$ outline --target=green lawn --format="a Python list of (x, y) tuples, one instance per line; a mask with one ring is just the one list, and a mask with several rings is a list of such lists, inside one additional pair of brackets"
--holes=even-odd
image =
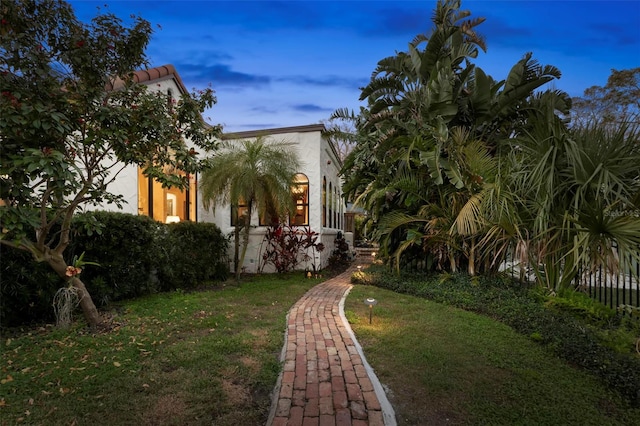
[[(283, 343), (287, 310), (316, 282), (297, 275), (252, 277), (241, 284), (197, 292), (160, 294), (122, 303), (114, 311), (114, 328), (109, 332), (91, 335), (80, 321), (67, 331), (48, 326), (2, 333), (0, 365), (0, 425), (206, 425), (239, 426), (262, 425), (267, 419), (271, 395), (280, 367), (278, 359)], [(494, 320), (446, 306), (368, 286), (355, 286), (346, 303), (347, 314), (369, 360), (384, 384), (389, 386), (399, 424), (523, 424), (628, 425), (639, 424), (640, 410), (627, 408), (618, 397), (589, 374), (578, 371), (549, 354), (545, 349)], [(373, 325), (368, 325), (368, 312), (361, 300), (373, 296), (381, 302), (374, 308)]]
[(266, 421), (271, 400), (269, 393), (273, 388), (280, 368), (278, 358), (283, 344), (286, 312), (317, 280), (300, 279), (302, 274), (286, 276), (264, 276), (219, 290), (185, 293), (158, 294), (121, 304), (114, 319), (118, 325), (110, 332), (92, 336), (80, 323), (70, 330), (61, 330), (50, 327), (29, 330), (13, 337), (2, 336), (0, 401), (0, 424), (59, 425), (259, 425)]
[[(346, 314), (369, 362), (376, 372), (381, 382), (390, 388), (390, 398), (400, 425), (433, 425), (449, 424), (474, 425), (640, 425), (640, 409), (629, 408), (619, 396), (604, 386), (593, 375), (573, 368), (530, 339), (518, 334), (508, 327), (489, 318), (448, 306), (370, 286), (357, 285), (353, 288), (345, 305)], [(370, 296), (380, 301), (373, 311), (373, 323), (369, 324), (368, 309), (362, 301)]]

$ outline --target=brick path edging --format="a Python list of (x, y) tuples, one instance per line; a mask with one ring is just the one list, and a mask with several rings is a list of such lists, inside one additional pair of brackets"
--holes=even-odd
[[(285, 339), (280, 358), (283, 365), (272, 394), (272, 401), (267, 426), (287, 425), (291, 426), (322, 425), (377, 425), (396, 426), (395, 413), (380, 382), (365, 357), (361, 346), (357, 341), (344, 313), (344, 304), (347, 296), (353, 287), (350, 283), (352, 268), (344, 273), (319, 284), (308, 291), (287, 313)], [(325, 376), (329, 375), (327, 370), (331, 364), (331, 377), (326, 377), (321, 380), (331, 380), (321, 384), (319, 392), (323, 395), (318, 395), (318, 385), (305, 393), (312, 394), (308, 400), (298, 400), (306, 391), (291, 391), (295, 389), (304, 389), (305, 385), (298, 382), (301, 367), (303, 375), (306, 372), (309, 383), (318, 381), (317, 361), (312, 361), (307, 367), (305, 354), (318, 358), (314, 345), (305, 345), (305, 335), (310, 336), (317, 332), (318, 321), (325, 322), (335, 322), (335, 327), (329, 327), (332, 336), (320, 335), (320, 345), (325, 346), (324, 339), (329, 338), (326, 345), (342, 345), (339, 359), (334, 347), (326, 349), (333, 350), (334, 359), (322, 359)], [(318, 305), (322, 308), (317, 317), (308, 318)], [(315, 322), (315, 332), (308, 329), (309, 322)], [(331, 303), (325, 305), (327, 294), (331, 294)], [(334, 407), (319, 407), (317, 403), (330, 404)], [(305, 315), (304, 324), (301, 320), (301, 307)], [(372, 410), (368, 415), (365, 406)], [(327, 356), (327, 351), (323, 350), (323, 357)], [(293, 371), (295, 363), (295, 382)], [(360, 389), (360, 382), (364, 383)]]
[(349, 293), (353, 287), (351, 284), (341, 299), (339, 305), (339, 314), (346, 330), (351, 337), (361, 359), (364, 367), (373, 385), (375, 394), (378, 398), (382, 412), (385, 426), (396, 426), (395, 412), (387, 397), (386, 393), (381, 383), (377, 377), (373, 369), (366, 359), (362, 348), (357, 339), (348, 321), (344, 312), (344, 304)]

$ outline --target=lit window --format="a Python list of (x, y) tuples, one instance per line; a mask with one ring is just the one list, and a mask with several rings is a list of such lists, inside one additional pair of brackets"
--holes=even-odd
[(259, 226), (271, 226), (276, 225), (280, 223), (280, 219), (277, 214), (271, 203), (270, 204), (267, 200), (267, 204), (264, 212), (259, 215)]
[(237, 208), (233, 205), (232, 204), (231, 211), (231, 226), (236, 226), (237, 223), (238, 225), (238, 219), (247, 215), (248, 215), (248, 207), (245, 202), (244, 200), (240, 200), (240, 201)]
[(305, 174), (297, 174), (294, 178), (294, 184), (291, 189), (293, 198), (295, 203), (295, 208), (290, 217), (290, 225), (294, 225), (298, 226), (305, 225), (309, 225), (309, 181)]
[(326, 177), (323, 177), (322, 196), (322, 226), (325, 227), (327, 226), (327, 186)]

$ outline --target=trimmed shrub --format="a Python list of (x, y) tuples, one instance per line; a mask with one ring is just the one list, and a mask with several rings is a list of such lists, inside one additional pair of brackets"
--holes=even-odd
[[(84, 254), (84, 261), (98, 262), (99, 266), (89, 266), (84, 269), (81, 277), (91, 294), (95, 304), (102, 307), (112, 301), (136, 297), (160, 291), (158, 271), (169, 259), (164, 240), (166, 232), (166, 226), (146, 216), (137, 216), (123, 213), (98, 211), (79, 214), (74, 219), (72, 242), (67, 252), (68, 259)], [(82, 226), (94, 222), (100, 223), (98, 229)]]
[[(192, 288), (207, 280), (225, 280), (229, 272), (226, 256), (228, 243), (217, 226), (213, 224), (188, 222), (166, 225), (147, 217), (114, 212), (84, 212), (75, 216), (72, 225), (72, 242), (65, 253), (67, 263), (82, 255), (85, 262), (96, 262), (99, 266), (89, 264), (83, 268), (81, 277), (97, 306), (104, 306), (111, 302), (178, 288)], [(50, 322), (54, 320), (52, 302), (56, 290), (63, 285), (63, 280), (54, 273), (46, 263), (36, 263), (29, 253), (1, 246), (0, 303), (0, 326), (10, 327), (37, 322)]]
[(64, 281), (56, 275), (46, 263), (36, 263), (30, 253), (5, 246), (0, 244), (0, 327), (13, 327), (34, 322), (51, 322), (55, 320), (52, 305), (53, 296)]
[(229, 272), (227, 254), (228, 242), (218, 227), (211, 223), (179, 222), (167, 226), (163, 246), (165, 251), (164, 255), (166, 260), (160, 271), (160, 283), (162, 291), (180, 288), (185, 289), (192, 288), (206, 281), (217, 280), (225, 280), (228, 276)]
[(338, 232), (334, 241), (334, 245), (335, 247), (327, 261), (327, 269), (333, 274), (337, 274), (346, 270), (353, 261), (353, 256), (348, 243), (341, 232)]

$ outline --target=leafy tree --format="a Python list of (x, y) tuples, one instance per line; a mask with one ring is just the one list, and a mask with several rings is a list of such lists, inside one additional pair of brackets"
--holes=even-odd
[(122, 196), (108, 191), (108, 187), (126, 166), (141, 166), (145, 174), (169, 186), (186, 187), (187, 179), (175, 170), (194, 173), (205, 165), (185, 143), (185, 138), (202, 149), (215, 149), (214, 137), (221, 129), (206, 125), (199, 114), (216, 102), (211, 89), (183, 97), (175, 104), (168, 102), (165, 94), (152, 92), (144, 85), (135, 83), (132, 72), (147, 65), (144, 51), (152, 32), (150, 23), (134, 15), (129, 25), (110, 13), (99, 14), (89, 23), (79, 22), (69, 4), (55, 0), (7, 0), (0, 5), (0, 80), (2, 88), (0, 99), (0, 196), (2, 200), (0, 244), (29, 252), (37, 262), (47, 262), (69, 287), (79, 293), (80, 305), (89, 324), (95, 326), (102, 322), (87, 288), (79, 276), (83, 262), (72, 263), (63, 255), (71, 240), (70, 225), (74, 213), (85, 205), (122, 204)]
[[(357, 115), (341, 109), (332, 114), (334, 119), (352, 119), (357, 130), (355, 147), (344, 163), (345, 193), (368, 210), (378, 223), (377, 233), (383, 254), (394, 255), (398, 265), (401, 255), (410, 254), (424, 258), (435, 268), (457, 269), (465, 265), (471, 273), (475, 273), (480, 243), (489, 244), (483, 233), (489, 230), (503, 242), (507, 235), (517, 236), (518, 230), (504, 227), (511, 220), (504, 215), (513, 214), (513, 206), (504, 184), (504, 174), (498, 156), (505, 141), (525, 130), (534, 91), (561, 74), (555, 67), (539, 65), (529, 52), (513, 66), (504, 80), (497, 81), (472, 63), (481, 50), (486, 50), (484, 39), (475, 31), (485, 18), (470, 18), (471, 12), (460, 9), (460, 0), (439, 0), (433, 15), (434, 28), (429, 35), (420, 34), (408, 45), (408, 51), (380, 60), (369, 84), (362, 89), (360, 99), (368, 102)], [(546, 96), (545, 100), (558, 99), (558, 107), (569, 105), (565, 94), (558, 92)], [(492, 205), (501, 209), (490, 213), (483, 208)], [(495, 245), (488, 252), (502, 249)]]
[(333, 144), (341, 161), (345, 160), (347, 156), (353, 149), (356, 143), (355, 134), (355, 128), (353, 124), (353, 117), (349, 117), (348, 119), (343, 120), (336, 118), (332, 120), (323, 120), (322, 122), (325, 126), (326, 129), (324, 134)]
[(586, 89), (582, 97), (574, 97), (571, 116), (573, 124), (580, 126), (588, 126), (592, 123), (617, 124), (628, 122), (640, 125), (640, 67), (624, 70), (612, 70), (606, 84), (602, 86), (593, 86)]
[[(249, 240), (252, 214), (256, 209), (261, 217), (280, 218), (292, 211), (294, 201), (291, 192), (294, 177), (300, 168), (300, 162), (291, 143), (281, 142), (268, 143), (262, 137), (254, 140), (230, 141), (224, 142), (219, 153), (209, 159), (209, 168), (203, 172), (199, 183), (204, 207), (215, 210), (218, 205), (230, 203), (234, 212), (239, 212), (239, 205), (246, 206), (245, 214), (237, 218), (235, 228), (235, 248), (234, 259), (236, 278), (239, 278)], [(241, 230), (243, 239), (241, 255), (239, 252)]]

